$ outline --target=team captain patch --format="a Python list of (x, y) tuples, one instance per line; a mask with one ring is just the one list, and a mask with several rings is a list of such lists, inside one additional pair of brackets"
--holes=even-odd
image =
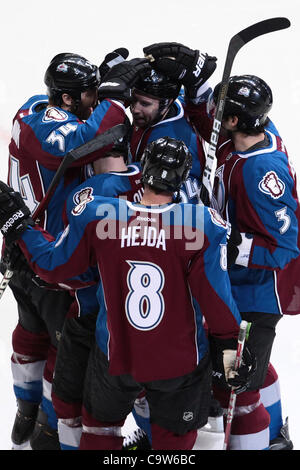
[(86, 207), (87, 203), (88, 203), (94, 200), (94, 197), (92, 196), (93, 190), (94, 189), (90, 187), (86, 187), (79, 191), (74, 194), (73, 199), (73, 200), (76, 205), (72, 210), (71, 213), (75, 216), (80, 215)]
[(267, 172), (259, 183), (258, 188), (264, 193), (270, 195), (273, 199), (277, 199), (279, 198), (284, 194), (285, 190), (285, 185), (283, 181), (279, 179), (279, 178), (275, 171), (271, 171)]

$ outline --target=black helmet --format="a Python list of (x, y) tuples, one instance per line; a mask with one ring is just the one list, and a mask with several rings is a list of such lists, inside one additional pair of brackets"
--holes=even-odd
[(63, 93), (68, 93), (74, 100), (80, 100), (81, 93), (93, 87), (98, 87), (100, 80), (100, 76), (98, 67), (92, 64), (86, 59), (79, 55), (71, 53), (60, 53), (53, 58), (45, 73), (44, 81), (48, 89), (49, 96), (55, 104), (60, 105), (61, 103), (61, 97)]
[(157, 99), (176, 99), (178, 96), (180, 91), (181, 85), (178, 81), (171, 80), (170, 78), (152, 69), (151, 72), (144, 77), (141, 78), (135, 83), (134, 88), (137, 92), (139, 91), (144, 94), (148, 95)]
[[(238, 130), (245, 131), (262, 127), (266, 124), (269, 112), (271, 109), (273, 101), (271, 88), (260, 78), (253, 75), (242, 75), (230, 77), (223, 115), (225, 118), (229, 116), (235, 115), (240, 119), (237, 126)], [(213, 94), (213, 98), (215, 102), (217, 101), (220, 85), (219, 83), (215, 88)]]
[(192, 156), (183, 141), (178, 140), (168, 137), (164, 137), (156, 140), (147, 145), (141, 159), (142, 173), (142, 182), (158, 190), (172, 192), (179, 192), (181, 185), (187, 178), (192, 165)]
[(126, 128), (126, 132), (124, 136), (114, 143), (112, 146), (102, 158), (104, 157), (111, 156), (115, 156), (117, 157), (122, 155), (126, 164), (127, 162), (128, 164), (129, 156), (130, 141), (132, 130), (132, 128), (131, 123), (128, 117), (129, 116), (125, 116), (124, 124)]

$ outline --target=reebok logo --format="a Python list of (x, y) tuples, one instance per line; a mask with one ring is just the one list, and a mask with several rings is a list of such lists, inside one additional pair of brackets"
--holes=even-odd
[(1, 232), (6, 233), (15, 223), (19, 218), (23, 218), (24, 216), (24, 212), (23, 214), (22, 210), (18, 210), (17, 212), (10, 217), (2, 227), (1, 230)]

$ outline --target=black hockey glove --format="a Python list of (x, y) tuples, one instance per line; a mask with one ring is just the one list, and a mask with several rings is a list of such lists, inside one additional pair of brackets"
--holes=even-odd
[(5, 239), (6, 244), (9, 244), (17, 240), (26, 229), (30, 225), (34, 226), (34, 222), (31, 216), (31, 213), (29, 209), (25, 204), (21, 195), (3, 182), (0, 181), (0, 229), (2, 234)]
[(101, 81), (103, 81), (104, 77), (113, 66), (120, 63), (124, 61), (128, 58), (129, 52), (126, 48), (118, 48), (111, 52), (106, 55), (102, 63), (100, 64), (99, 69)]
[(211, 76), (215, 69), (217, 59), (216, 57), (212, 57), (205, 53), (200, 53), (199, 50), (193, 50), (182, 44), (174, 42), (165, 42), (161, 43), (157, 43), (143, 48), (144, 54), (150, 61), (154, 59), (152, 66), (157, 70), (173, 79), (179, 80), (188, 90), (198, 88)]
[(105, 76), (105, 80), (101, 82), (98, 91), (99, 100), (106, 98), (118, 99), (127, 102), (131, 100), (131, 89), (140, 76), (144, 76), (148, 71), (150, 74), (151, 68), (148, 59), (144, 59), (136, 58), (129, 61), (124, 61), (112, 67)]
[(231, 225), (231, 230), (227, 240), (227, 268), (229, 268), (234, 264), (239, 253), (239, 251), (238, 247), (242, 242), (242, 238), (240, 233), (235, 227)]
[(42, 280), (30, 267), (22, 251), (18, 245), (14, 243), (9, 244), (11, 245), (6, 245), (4, 251), (3, 255), (1, 259), (1, 271), (3, 275), (7, 269), (11, 270), (18, 278), (20, 282), (32, 282), (36, 286), (53, 290), (63, 290), (56, 285), (49, 284)]
[(210, 342), (210, 350), (212, 359), (213, 375), (213, 381), (215, 385), (224, 388), (234, 387), (235, 394), (239, 394), (245, 392), (250, 386), (251, 379), (257, 368), (257, 362), (255, 356), (246, 343), (244, 346), (242, 357), (242, 362), (240, 368), (236, 371), (234, 370), (234, 366), (237, 347), (237, 340), (233, 339), (226, 340), (222, 340), (216, 337), (210, 336), (209, 340)]

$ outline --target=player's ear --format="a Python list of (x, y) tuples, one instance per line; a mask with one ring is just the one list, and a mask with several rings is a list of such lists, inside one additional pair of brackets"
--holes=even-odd
[(62, 96), (62, 104), (66, 106), (72, 106), (73, 102), (73, 98), (68, 94), (67, 93), (63, 93)]

